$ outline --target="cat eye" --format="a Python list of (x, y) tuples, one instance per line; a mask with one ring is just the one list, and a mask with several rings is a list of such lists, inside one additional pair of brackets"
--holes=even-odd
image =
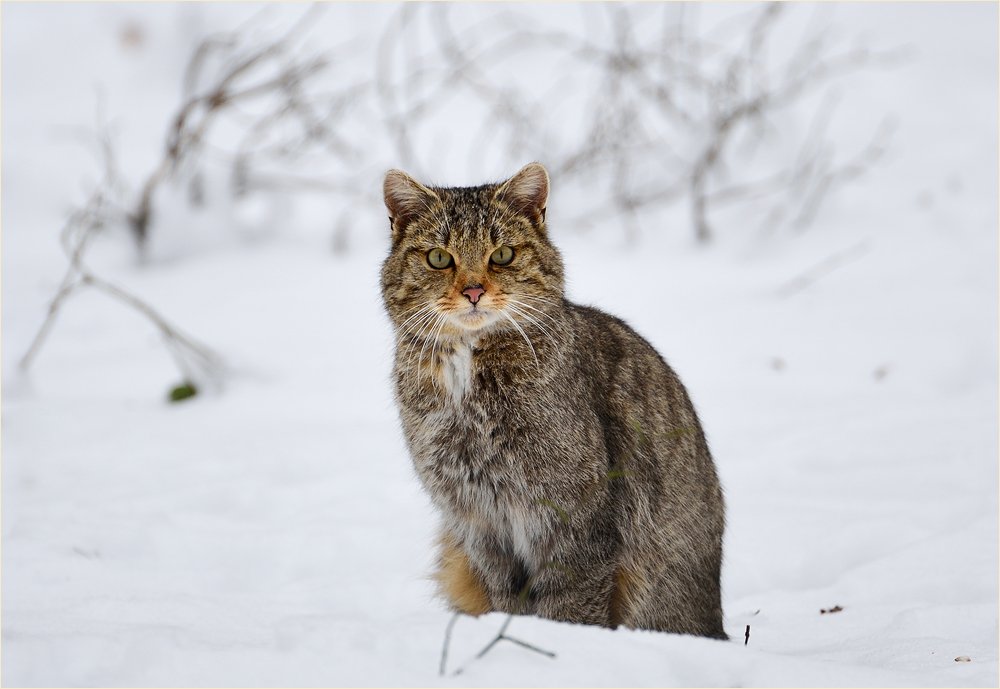
[(514, 252), (512, 248), (508, 246), (502, 246), (496, 250), (491, 254), (490, 261), (496, 265), (503, 266), (509, 264), (512, 260), (514, 256)]
[(452, 255), (443, 249), (436, 248), (429, 251), (427, 255), (428, 262), (434, 269), (444, 269), (453, 265), (453, 259)]

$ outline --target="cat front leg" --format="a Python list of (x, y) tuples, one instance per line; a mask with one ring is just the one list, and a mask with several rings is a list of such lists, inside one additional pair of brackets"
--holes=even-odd
[(433, 578), (437, 581), (440, 593), (453, 610), (472, 616), (478, 616), (493, 610), (481, 578), (473, 568), (468, 555), (452, 534), (446, 533), (441, 538), (439, 567)]
[(532, 596), (535, 602), (534, 614), (553, 620), (615, 628), (620, 622), (615, 609), (615, 573), (611, 567), (592, 560), (587, 563), (575, 561), (556, 567), (548, 567), (535, 576), (532, 586)]
[(523, 560), (514, 553), (511, 545), (494, 534), (478, 532), (464, 539), (447, 529), (441, 539), (439, 567), (433, 578), (438, 582), (440, 593), (454, 610), (475, 616), (494, 611), (516, 614), (534, 614), (534, 597), (530, 570)]

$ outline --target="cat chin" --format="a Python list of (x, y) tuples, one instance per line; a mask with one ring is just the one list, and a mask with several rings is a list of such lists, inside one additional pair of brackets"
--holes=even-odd
[(474, 311), (467, 311), (456, 315), (452, 317), (451, 321), (461, 328), (472, 331), (479, 330), (490, 325), (496, 321), (497, 317), (490, 313), (480, 310)]
[(482, 333), (488, 331), (493, 326), (497, 325), (502, 319), (500, 314), (491, 310), (478, 309), (474, 310), (471, 309), (451, 316), (450, 321), (461, 330), (470, 333)]

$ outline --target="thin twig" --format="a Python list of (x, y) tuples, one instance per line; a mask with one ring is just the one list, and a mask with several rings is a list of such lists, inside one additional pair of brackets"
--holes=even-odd
[(509, 615), (505, 621), (497, 634), (480, 652), (476, 654), (475, 659), (480, 659), (494, 647), (498, 642), (504, 638), (504, 633), (510, 624), (513, 618), (513, 615)]
[[(343, 92), (330, 94), (306, 93), (303, 86), (330, 70), (332, 57), (295, 54), (295, 43), (315, 22), (315, 14), (323, 9), (321, 2), (310, 6), (288, 31), (274, 40), (249, 47), (241, 31), (207, 38), (198, 46), (186, 69), (183, 89), (184, 101), (173, 118), (167, 134), (163, 158), (145, 181), (136, 207), (128, 217), (140, 251), (144, 251), (152, 219), (155, 192), (170, 175), (177, 174), (183, 167), (193, 174), (203, 155), (207, 140), (217, 120), (225, 114), (235, 113), (238, 106), (270, 97), (277, 103), (274, 110), (255, 119), (233, 157), (233, 176), (238, 194), (252, 186), (250, 159), (264, 152), (251, 146), (267, 138), (265, 134), (294, 117), (299, 121), (304, 136), (298, 141), (284, 141), (272, 146), (272, 158), (292, 158), (309, 144), (318, 143), (337, 156), (347, 159), (359, 157), (359, 153), (335, 129), (335, 120), (344, 113), (346, 103), (352, 102), (368, 87), (364, 84), (349, 86)], [(222, 64), (206, 79), (204, 75), (210, 56)], [(332, 102), (328, 114), (317, 111), (313, 104), (325, 100)], [(359, 45), (355, 42), (341, 49), (351, 52)], [(210, 84), (199, 92), (199, 84), (202, 80)]]
[[(469, 665), (485, 656), (490, 651), (501, 641), (509, 641), (524, 648), (538, 653), (554, 659), (556, 656), (555, 652), (548, 651), (513, 637), (506, 635), (506, 631), (515, 615), (511, 614), (506, 619), (498, 632), (490, 642), (465, 664), (452, 673), (453, 677), (462, 673)], [(450, 638), (451, 624), (450, 622), (446, 634), (446, 642)], [(443, 657), (440, 671), (443, 676), (445, 672), (444, 660), (444, 655)], [(457, 618), (458, 612), (453, 618), (452, 622)]]
[(503, 639), (514, 643), (523, 647), (554, 659), (556, 656), (555, 652), (548, 651), (527, 643), (516, 638), (504, 635)]
[(871, 244), (867, 239), (852, 247), (834, 254), (794, 279), (786, 283), (775, 292), (776, 296), (786, 298), (802, 290), (838, 269), (851, 263), (866, 255), (871, 248)]
[(119, 206), (114, 200), (119, 185), (114, 152), (109, 133), (99, 118), (98, 126), (100, 147), (103, 155), (104, 177), (83, 207), (71, 215), (61, 233), (62, 245), (69, 261), (64, 278), (49, 305), (45, 319), (19, 363), (21, 371), (28, 370), (46, 341), (62, 308), (68, 299), (85, 287), (93, 287), (134, 309), (149, 319), (159, 331), (165, 346), (186, 380), (218, 379), (223, 369), (220, 358), (207, 347), (184, 334), (150, 305), (124, 289), (96, 275), (84, 262), (85, 253), (100, 230), (112, 222)]
[(457, 611), (452, 617), (446, 628), (444, 641), (442, 649), (439, 667), (439, 675), (443, 677), (446, 673), (447, 660), (451, 637), (452, 632), (457, 620), (462, 613)]

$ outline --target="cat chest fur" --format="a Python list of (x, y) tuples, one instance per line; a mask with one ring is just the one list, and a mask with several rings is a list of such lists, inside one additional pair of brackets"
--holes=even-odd
[(424, 410), (419, 422), (408, 428), (417, 471), (443, 512), (450, 531), (469, 547), (480, 542), (496, 542), (531, 567), (538, 566), (538, 545), (548, 536), (551, 515), (538, 505), (538, 497), (526, 488), (531, 484), (520, 461), (503, 448), (500, 438), (510, 423), (505, 414), (496, 411), (504, 405), (491, 397), (504, 392), (482, 389), (478, 383), (475, 342), (460, 342), (441, 354), (435, 373), (439, 389), (432, 410)]
[(465, 396), (470, 390), (472, 383), (472, 364), (476, 341), (458, 340), (453, 344), (452, 349), (441, 354), (441, 364), (436, 370), (437, 377), (440, 383), (445, 390), (449, 399), (456, 404), (460, 403)]

